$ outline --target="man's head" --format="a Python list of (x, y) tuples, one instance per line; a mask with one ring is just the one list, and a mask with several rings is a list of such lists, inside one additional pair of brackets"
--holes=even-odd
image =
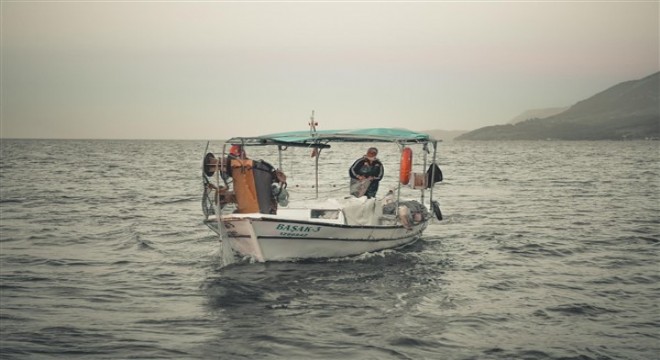
[(236, 157), (245, 157), (245, 152), (242, 145), (232, 145), (229, 151), (229, 154)]
[(367, 151), (367, 153), (366, 155), (369, 160), (374, 160), (376, 157), (378, 153), (378, 149), (374, 147), (370, 147)]

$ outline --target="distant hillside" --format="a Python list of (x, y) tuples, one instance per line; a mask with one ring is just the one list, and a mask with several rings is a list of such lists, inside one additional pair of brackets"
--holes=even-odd
[(552, 108), (536, 109), (528, 110), (515, 117), (507, 123), (510, 124), (515, 124), (519, 123), (523, 121), (535, 119), (541, 119), (556, 115), (569, 109), (569, 107), (555, 107), (557, 108)]
[(421, 132), (426, 133), (428, 134), (435, 139), (445, 141), (451, 141), (458, 137), (459, 136), (468, 132), (467, 130), (452, 130), (454, 131), (448, 130), (426, 130)]
[(618, 84), (585, 100), (578, 102), (567, 110), (555, 115), (541, 119), (530, 119), (516, 124), (498, 125), (481, 128), (459, 136), (455, 140), (531, 140), (548, 139), (571, 140), (604, 140), (660, 138), (660, 71), (639, 80), (629, 81)]

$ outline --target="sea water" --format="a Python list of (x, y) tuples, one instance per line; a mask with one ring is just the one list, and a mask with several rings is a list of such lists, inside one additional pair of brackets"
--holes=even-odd
[[(660, 264), (660, 142), (441, 142), (438, 159), (445, 181), (435, 186), (433, 197), (440, 200), (444, 221), (431, 223), (422, 239), (407, 248), (332, 260), (258, 263), (237, 256), (224, 261), (218, 236), (202, 224), (200, 168), (206, 141), (2, 140), (0, 167), (0, 359), (49, 358), (282, 359), (657, 359), (660, 352)], [(291, 199), (348, 195), (348, 166), (367, 149), (354, 143), (343, 153), (334, 147), (321, 152), (319, 182), (330, 182), (331, 188), (318, 189), (310, 150), (292, 149), (282, 157)], [(396, 187), (398, 151), (378, 144), (386, 173), (379, 196)], [(279, 165), (278, 155), (264, 150), (249, 150), (248, 155)], [(424, 157), (416, 151), (416, 163)]]

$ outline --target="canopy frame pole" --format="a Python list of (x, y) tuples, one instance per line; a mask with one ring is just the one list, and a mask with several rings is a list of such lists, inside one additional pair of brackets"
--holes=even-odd
[(317, 150), (315, 158), (315, 189), (316, 199), (320, 198), (319, 197), (319, 159), (321, 154), (322, 148), (320, 147), (315, 147)]
[(401, 158), (405, 145), (399, 142), (396, 142), (397, 147), (398, 145), (399, 151), (399, 178), (397, 182), (397, 195), (396, 200), (395, 213), (397, 221), (399, 221), (399, 207), (401, 191)]
[[(426, 177), (426, 174), (424, 170), (426, 169), (428, 154), (428, 144), (426, 141), (423, 145), (423, 161), (422, 170), (425, 177)], [(421, 188), (421, 203), (424, 204), (425, 195), (425, 191), (426, 187)]]

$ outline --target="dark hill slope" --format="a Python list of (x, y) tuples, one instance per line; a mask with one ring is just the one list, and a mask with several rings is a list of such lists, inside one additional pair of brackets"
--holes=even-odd
[(533, 119), (521, 122), (514, 125), (500, 125), (481, 128), (462, 135), (456, 140), (531, 140), (546, 139), (579, 140), (632, 139), (660, 138), (660, 72), (638, 80), (623, 82), (574, 105), (562, 113), (543, 119)]

